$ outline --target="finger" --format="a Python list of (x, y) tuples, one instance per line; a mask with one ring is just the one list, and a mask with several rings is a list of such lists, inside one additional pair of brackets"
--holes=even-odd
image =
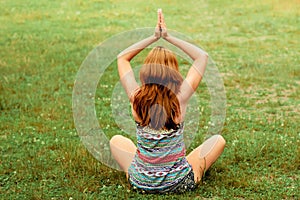
[(157, 24), (161, 23), (160, 22), (160, 13), (158, 8), (157, 15)]
[(164, 16), (161, 12), (161, 19), (160, 24), (161, 22), (161, 27), (165, 28), (166, 26)]
[(161, 28), (166, 28), (166, 24), (163, 22), (160, 23)]
[(158, 11), (158, 18), (157, 25), (161, 30), (161, 9), (158, 9), (157, 13)]
[(164, 18), (164, 16), (162, 12), (161, 12), (160, 16), (161, 20), (161, 23), (165, 23)]
[(161, 24), (161, 18), (162, 10), (160, 9), (158, 9), (159, 24), (160, 22)]

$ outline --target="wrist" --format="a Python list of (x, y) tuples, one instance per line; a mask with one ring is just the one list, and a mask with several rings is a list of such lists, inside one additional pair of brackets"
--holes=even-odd
[(160, 39), (160, 36), (159, 36), (155, 34), (149, 37), (149, 38), (153, 44), (154, 41), (155, 42)]
[(162, 38), (167, 41), (170, 42), (170, 40), (172, 36), (169, 34), (165, 34), (167, 35), (163, 35)]
[(165, 36), (162, 36), (162, 38), (168, 41), (170, 37), (169, 35)]
[(153, 38), (154, 42), (158, 41), (160, 38), (161, 37), (154, 36)]

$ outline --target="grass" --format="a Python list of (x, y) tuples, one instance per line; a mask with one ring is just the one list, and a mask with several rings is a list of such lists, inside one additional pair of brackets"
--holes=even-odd
[[(14, 1), (2, 0), (0, 4), (0, 68), (1, 72), (0, 79), (0, 199), (299, 199), (299, 187), (300, 103), (299, 26), (300, 4), (299, 0), (229, 1), (156, 1), (146, 3), (142, 1), (69, 1)], [(72, 108), (72, 90), (77, 71), (87, 55), (101, 42), (117, 33), (143, 27), (155, 26), (156, 10), (159, 6), (164, 10), (168, 27), (187, 35), (206, 50), (214, 60), (224, 80), (227, 98), (227, 110), (226, 121), (222, 133), (227, 141), (227, 146), (222, 156), (208, 172), (201, 185), (196, 191), (180, 195), (144, 195), (131, 192), (123, 174), (103, 165), (90, 155), (80, 140), (73, 123)], [(97, 114), (108, 136), (121, 132), (113, 121), (109, 104), (113, 84), (117, 79), (116, 67), (112, 64), (107, 71), (106, 82), (99, 83), (98, 89)], [(199, 134), (205, 133), (204, 128), (208, 121), (210, 113), (206, 105), (209, 95), (203, 82), (198, 93), (205, 109), (200, 123)], [(189, 151), (203, 140), (201, 136), (190, 147)]]

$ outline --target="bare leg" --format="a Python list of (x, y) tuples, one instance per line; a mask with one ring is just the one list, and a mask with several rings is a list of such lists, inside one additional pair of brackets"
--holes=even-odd
[(201, 179), (204, 172), (206, 170), (215, 162), (222, 153), (224, 149), (226, 143), (224, 139), (221, 135), (214, 135), (205, 141), (199, 146), (190, 153), (187, 157), (188, 162), (192, 165), (193, 173), (194, 171), (195, 181), (198, 183)]
[(127, 178), (128, 176), (128, 169), (135, 155), (137, 149), (134, 143), (129, 139), (121, 135), (116, 135), (112, 137), (110, 141), (110, 146), (111, 152), (114, 158), (118, 163), (122, 169), (124, 171), (125, 171)]

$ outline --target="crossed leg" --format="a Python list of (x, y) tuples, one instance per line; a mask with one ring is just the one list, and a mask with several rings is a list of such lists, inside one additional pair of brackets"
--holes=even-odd
[[(218, 158), (222, 153), (224, 149), (226, 143), (224, 138), (220, 135), (214, 135), (205, 141), (199, 146), (190, 153), (187, 157), (188, 162), (191, 164), (194, 174), (195, 182), (200, 182), (203, 174)], [(133, 142), (129, 139), (121, 135), (116, 135), (111, 138), (110, 142), (110, 146), (111, 152), (114, 158), (117, 162), (121, 168), (126, 174), (126, 177), (128, 177), (128, 169), (135, 155), (137, 148)]]
[(187, 157), (188, 162), (191, 164), (194, 174), (194, 178), (196, 183), (200, 182), (201, 179), (204, 173), (218, 158), (222, 153), (224, 149), (226, 143), (224, 138), (220, 135), (214, 135), (205, 141), (199, 146), (190, 153)]
[(121, 168), (126, 174), (126, 177), (128, 177), (128, 169), (135, 155), (137, 148), (133, 142), (129, 139), (121, 135), (116, 135), (112, 137), (110, 141), (110, 146), (111, 152), (114, 158), (117, 162)]

